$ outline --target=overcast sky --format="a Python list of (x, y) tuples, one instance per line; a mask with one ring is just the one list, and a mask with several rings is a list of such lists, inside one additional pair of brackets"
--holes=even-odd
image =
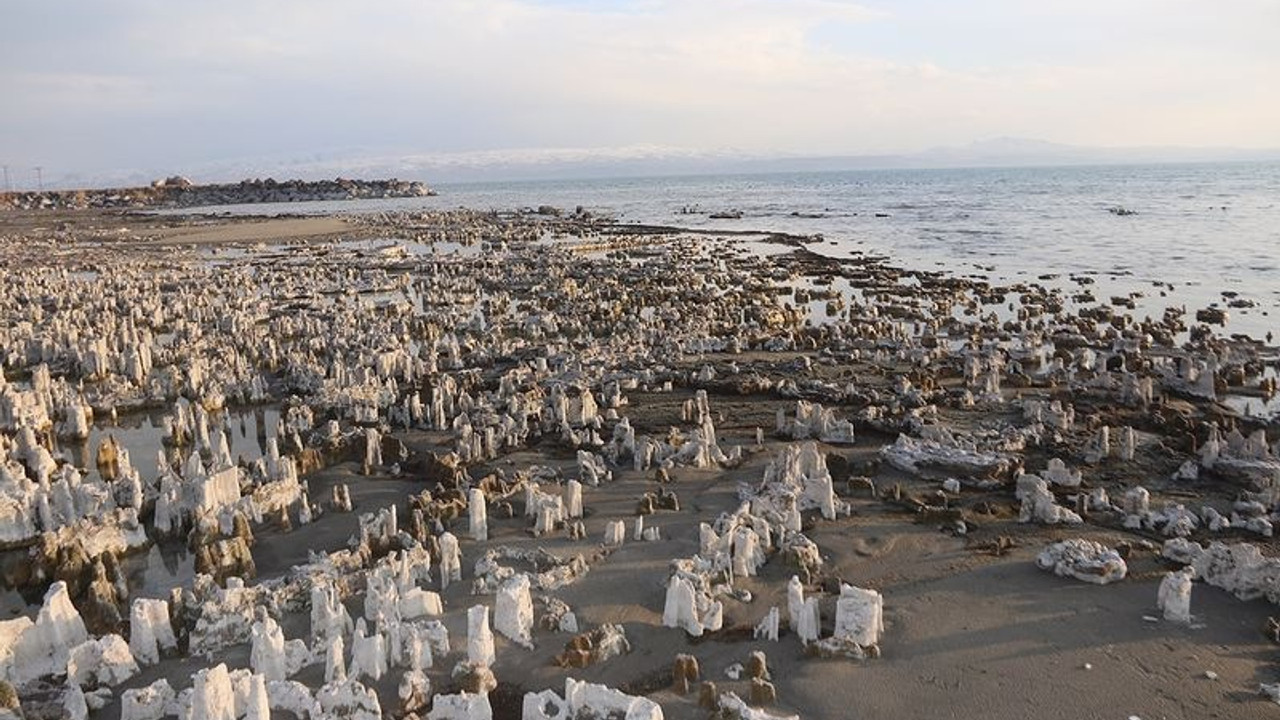
[(645, 145), (686, 149), (831, 155), (905, 151), (1007, 135), (1089, 145), (1280, 147), (1280, 0), (676, 0), (110, 0), (0, 0), (0, 160), (18, 175), (39, 164), (49, 173), (96, 172), (122, 167), (182, 168), (212, 162), (261, 157), (304, 158), (341, 151), (438, 153), (550, 148), (610, 148)]

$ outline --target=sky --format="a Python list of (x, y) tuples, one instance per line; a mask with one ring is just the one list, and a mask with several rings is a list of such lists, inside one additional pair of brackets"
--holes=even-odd
[(1102, 146), (1280, 147), (1280, 0), (578, 0), (41, 0), (0, 0), (0, 159), (19, 185), (40, 165), (46, 177), (100, 173), (126, 168), (183, 170), (258, 158), (301, 161), (362, 154), (496, 154), (564, 149), (819, 155), (880, 154), (956, 145), (1003, 136)]

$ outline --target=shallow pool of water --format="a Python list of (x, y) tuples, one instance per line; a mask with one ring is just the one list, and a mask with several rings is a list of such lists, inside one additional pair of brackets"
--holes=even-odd
[[(91, 426), (89, 439), (81, 442), (58, 440), (54, 449), (61, 452), (90, 479), (100, 479), (95, 460), (97, 449), (106, 437), (111, 436), (129, 452), (131, 462), (146, 483), (158, 477), (158, 453), (164, 452), (169, 464), (181, 463), (191, 450), (166, 447), (163, 442), (163, 419), (168, 413), (161, 411), (151, 411), (120, 416), (115, 423), (108, 416), (99, 415)], [(222, 428), (227, 436), (232, 458), (255, 461), (265, 453), (267, 439), (275, 436), (280, 415), (278, 409), (267, 405), (252, 408), (228, 409), (211, 413), (209, 424), (211, 439), (215, 429)]]

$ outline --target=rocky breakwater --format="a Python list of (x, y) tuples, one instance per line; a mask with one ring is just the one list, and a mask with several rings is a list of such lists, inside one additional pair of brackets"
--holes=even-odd
[(0, 194), (0, 208), (22, 210), (107, 208), (116, 207), (139, 208), (180, 208), (217, 205), (417, 197), (433, 196), (435, 191), (419, 181), (337, 179), (320, 181), (257, 179), (221, 184), (195, 184), (182, 176), (155, 181), (147, 187), (16, 192)]

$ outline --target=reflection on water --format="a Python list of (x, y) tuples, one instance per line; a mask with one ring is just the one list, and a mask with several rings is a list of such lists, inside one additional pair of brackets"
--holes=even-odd
[(1223, 404), (1246, 417), (1273, 418), (1280, 416), (1280, 395), (1274, 396), (1269, 399), (1258, 397), (1234, 395), (1228, 395), (1220, 399)]
[[(463, 257), (475, 257), (481, 253), (483, 246), (480, 242), (464, 243), (456, 241), (432, 240), (422, 241), (397, 237), (385, 237), (369, 239), (350, 239), (338, 240), (323, 246), (335, 252), (374, 255), (385, 258), (408, 257), (418, 259), (452, 255)], [(309, 251), (318, 246), (304, 248)]]
[(367, 239), (341, 239), (325, 243), (267, 245), (263, 243), (232, 243), (206, 246), (196, 250), (205, 267), (214, 268), (243, 265), (247, 260), (250, 264), (313, 263), (316, 258), (331, 254), (345, 258), (365, 256), (375, 256), (381, 259), (410, 258), (417, 260), (450, 257), (477, 257), (486, 247), (485, 243), (436, 240), (423, 241), (397, 237)]
[[(147, 484), (158, 477), (157, 454), (163, 452), (168, 463), (180, 466), (192, 450), (169, 447), (162, 442), (165, 411), (151, 411), (121, 416), (115, 424), (106, 415), (96, 419), (87, 441), (81, 443), (60, 441), (56, 448), (65, 453), (67, 459), (83, 471), (88, 479), (100, 479), (94, 457), (100, 444), (108, 434), (129, 451), (132, 463)], [(147, 552), (127, 555), (121, 559), (121, 566), (127, 577), (131, 592), (137, 597), (167, 598), (172, 587), (190, 587), (195, 577), (194, 557), (180, 540), (151, 546)], [(225, 432), (232, 455), (239, 462), (252, 462), (264, 456), (268, 438), (275, 437), (280, 417), (278, 408), (267, 406), (219, 410), (208, 415), (211, 438), (218, 428)], [(4, 619), (9, 600), (26, 606), (21, 596), (14, 594), (13, 598), (0, 594), (0, 619)]]
[[(151, 545), (147, 551), (125, 554), (119, 558), (120, 567), (125, 576), (131, 597), (168, 599), (172, 588), (190, 588), (195, 580), (194, 554), (189, 552), (181, 540), (172, 540), (164, 543)], [(24, 614), (33, 617), (40, 607), (46, 587), (29, 587), (20, 592), (0, 584), (0, 622)], [(28, 549), (20, 548), (0, 553), (0, 565), (29, 562)]]
[[(849, 319), (849, 308), (854, 303), (860, 302), (865, 298), (861, 289), (853, 287), (848, 279), (843, 277), (832, 277), (829, 282), (808, 275), (788, 282), (791, 292), (775, 296), (779, 305), (797, 307), (804, 312), (807, 323), (814, 326), (827, 325)], [(796, 303), (796, 291), (808, 292), (809, 296), (806, 302)], [(831, 307), (829, 312), (829, 303), (836, 303)]]
[(14, 589), (0, 589), (0, 621), (11, 619), (31, 610), (37, 606), (30, 605), (24, 597)]
[(154, 544), (147, 553), (128, 556), (122, 559), (121, 566), (127, 578), (130, 590), (134, 597), (168, 598), (171, 589), (177, 587), (190, 587), (195, 579), (194, 556), (180, 543), (170, 543), (163, 546)]
[[(1258, 395), (1249, 395), (1231, 394), (1229, 389), (1225, 397), (1220, 397), (1221, 402), (1242, 415), (1263, 418), (1275, 418), (1280, 417), (1280, 394), (1275, 394), (1268, 398), (1264, 398)], [(1258, 380), (1280, 378), (1280, 370), (1274, 365), (1268, 365)], [(1259, 383), (1256, 381), (1252, 383), (1252, 389), (1256, 390)], [(1274, 356), (1268, 359), (1274, 363), (1278, 359)]]
[[(128, 451), (132, 462), (145, 483), (154, 482), (158, 476), (157, 455), (162, 452), (170, 466), (180, 465), (192, 450), (167, 447), (162, 443), (164, 410), (126, 414), (113, 423), (108, 416), (99, 416), (91, 427), (89, 438), (83, 442), (56, 440), (55, 451), (81, 470), (87, 480), (101, 480), (95, 462), (95, 452), (108, 434)], [(124, 555), (120, 561), (132, 594), (136, 597), (167, 598), (173, 587), (189, 587), (195, 579), (194, 558), (180, 539), (150, 546), (147, 552)], [(221, 410), (208, 414), (211, 439), (218, 428), (225, 433), (232, 456), (239, 462), (252, 462), (264, 456), (268, 438), (275, 437), (281, 413), (275, 407), (260, 406)], [(26, 597), (0, 583), (0, 621), (24, 612), (32, 614), (39, 606), (43, 589), (36, 589)], [(0, 554), (0, 577), (8, 577), (15, 563), (29, 562), (28, 548), (17, 548)]]
[(67, 272), (67, 277), (74, 281), (88, 283), (96, 283), (100, 276), (100, 272), (96, 270), (77, 270)]
[[(165, 410), (125, 414), (114, 423), (105, 415), (96, 416), (88, 439), (82, 442), (58, 440), (54, 450), (63, 452), (69, 461), (84, 472), (89, 479), (100, 479), (95, 462), (95, 452), (108, 434), (128, 451), (133, 465), (146, 483), (158, 478), (157, 453), (163, 451), (170, 466), (184, 461), (191, 450), (166, 447), (162, 441)], [(266, 406), (249, 408), (229, 409), (209, 413), (210, 437), (219, 427), (225, 432), (233, 459), (251, 462), (260, 458), (265, 452), (267, 438), (275, 437), (280, 415), (278, 409)]]

